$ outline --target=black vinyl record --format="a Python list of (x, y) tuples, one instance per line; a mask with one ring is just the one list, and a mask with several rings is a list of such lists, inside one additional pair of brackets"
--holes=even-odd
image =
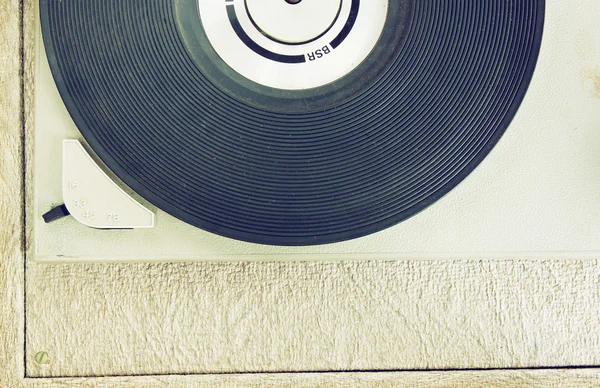
[[(463, 180), (494, 147), (513, 118), (531, 80), (541, 44), (545, 0), (390, 0), (383, 30), (370, 54), (347, 75), (326, 84), (299, 90), (281, 89), (252, 81), (230, 67), (213, 48), (203, 25), (197, 0), (40, 0), (42, 34), (51, 70), (66, 107), (90, 147), (125, 184), (157, 207), (192, 225), (231, 238), (272, 245), (310, 245), (337, 242), (363, 236), (397, 224), (431, 205)], [(354, 27), (353, 16), (370, 0), (354, 0), (342, 30), (324, 51), (335, 50)], [(244, 44), (264, 56), (271, 55), (251, 41)], [(242, 0), (219, 0), (225, 7)]]

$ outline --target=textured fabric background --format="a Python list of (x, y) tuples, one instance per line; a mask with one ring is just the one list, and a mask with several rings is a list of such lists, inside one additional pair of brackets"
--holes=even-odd
[[(84, 377), (151, 374), (186, 374), (216, 372), (266, 372), (478, 368), (505, 368), (597, 365), (600, 361), (600, 291), (598, 285), (600, 266), (598, 260), (548, 261), (433, 261), (302, 263), (252, 263), (129, 265), (37, 265), (29, 260), (23, 269), (22, 235), (21, 144), (19, 2), (10, 0), (0, 3), (0, 220), (0, 302), (0, 380), (0, 386), (68, 386), (73, 383), (85, 386), (235, 385), (258, 386), (276, 384), (309, 386), (323, 384), (343, 386), (364, 385), (444, 386), (525, 384), (558, 385), (592, 386), (598, 371), (580, 370), (401, 373), (378, 373), (175, 376), (130, 378), (22, 380), (22, 376)], [(31, 134), (33, 0), (26, 0), (25, 79), (26, 131)], [(42, 366), (33, 362), (36, 352), (47, 351), (51, 364)]]

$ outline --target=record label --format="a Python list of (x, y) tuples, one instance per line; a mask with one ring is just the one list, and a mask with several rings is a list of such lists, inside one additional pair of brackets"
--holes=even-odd
[(285, 0), (198, 0), (202, 25), (209, 42), (217, 53), (230, 67), (243, 76), (264, 86), (281, 89), (300, 90), (323, 86), (343, 77), (363, 62), (378, 42), (386, 21), (389, 0), (303, 0), (297, 3), (290, 3)]

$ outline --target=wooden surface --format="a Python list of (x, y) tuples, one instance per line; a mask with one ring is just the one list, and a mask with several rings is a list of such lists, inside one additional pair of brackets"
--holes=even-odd
[[(596, 386), (600, 381), (597, 369), (543, 369), (375, 373), (380, 369), (515, 368), (591, 366), (600, 364), (600, 264), (599, 260), (545, 261), (451, 261), (443, 262), (261, 263), (42, 266), (27, 260), (26, 272), (23, 264), (22, 119), (31, 135), (30, 118), (32, 69), (32, 0), (25, 1), (26, 45), (21, 51), (19, 1), (5, 0), (0, 6), (0, 173), (0, 387), (27, 386), (253, 386), (359, 386)], [(217, 372), (365, 370), (361, 373), (199, 374)], [(25, 116), (22, 112), (20, 91), (21, 53), (25, 52)], [(40, 366), (33, 359), (38, 351), (48, 352), (50, 365)], [(131, 373), (155, 375), (132, 377)], [(88, 378), (65, 378), (61, 376), (84, 376)]]

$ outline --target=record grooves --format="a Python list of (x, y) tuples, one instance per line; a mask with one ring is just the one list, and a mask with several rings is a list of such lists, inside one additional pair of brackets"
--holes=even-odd
[(52, 72), (64, 103), (90, 147), (132, 189), (163, 210), (191, 224), (214, 233), (251, 242), (280, 245), (309, 245), (342, 241), (376, 232), (409, 218), (438, 200), (467, 176), (498, 142), (520, 105), (533, 74), (541, 42), (544, 14), (544, 0), (464, 0), (390, 0), (384, 32), (368, 59), (345, 77), (323, 86), (299, 91), (281, 90), (263, 86), (240, 76), (221, 60), (207, 40), (198, 13), (198, 0), (159, 0), (133, 1), (111, 0), (42, 0), (40, 4), (42, 32)]

